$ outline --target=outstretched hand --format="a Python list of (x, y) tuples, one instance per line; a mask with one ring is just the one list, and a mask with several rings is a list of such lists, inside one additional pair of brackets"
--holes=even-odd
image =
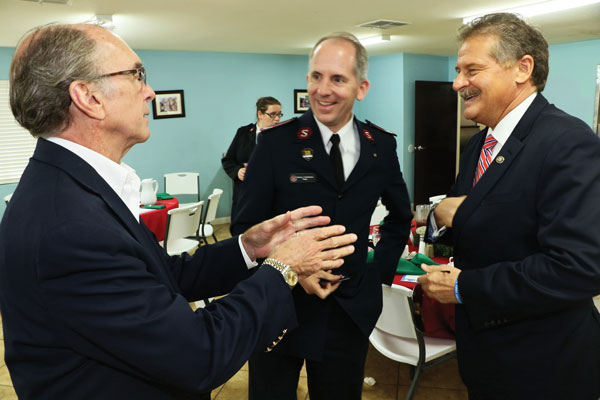
[(325, 225), (330, 222), (330, 218), (326, 216), (319, 216), (323, 209), (319, 206), (307, 206), (282, 214), (258, 224), (247, 230), (242, 236), (242, 242), (249, 257), (253, 260), (266, 257), (272, 250), (276, 246), (293, 237), (299, 231), (313, 227)]
[(344, 261), (342, 258), (353, 253), (355, 249), (351, 244), (357, 240), (357, 236), (354, 233), (344, 234), (346, 228), (338, 224), (333, 226), (322, 227), (305, 230), (301, 232), (273, 249), (268, 256), (289, 265), (294, 269), (301, 279), (305, 276), (307, 276), (324, 269), (328, 270), (340, 267)]

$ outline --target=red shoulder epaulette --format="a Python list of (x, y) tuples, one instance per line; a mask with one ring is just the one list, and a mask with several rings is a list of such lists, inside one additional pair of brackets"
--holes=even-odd
[(263, 131), (271, 129), (285, 125), (298, 119), (298, 117), (294, 117), (294, 118), (289, 119), (285, 121), (279, 123), (266, 128)]
[(392, 132), (385, 129), (384, 129), (368, 120), (365, 120), (366, 124), (371, 127), (375, 128), (385, 133), (389, 134), (393, 136), (397, 136), (396, 134)]

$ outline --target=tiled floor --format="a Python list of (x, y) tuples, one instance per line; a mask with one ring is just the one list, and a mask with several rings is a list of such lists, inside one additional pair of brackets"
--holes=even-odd
[[(395, 362), (378, 353), (374, 348), (370, 347), (366, 363), (365, 376), (372, 377), (377, 381), (373, 386), (365, 385), (363, 391), (363, 400), (400, 400), (404, 399), (409, 388), (410, 382), (410, 371), (408, 365)], [(466, 390), (459, 376), (455, 358), (425, 372), (422, 377), (417, 388), (414, 400), (467, 400)], [(239, 372), (226, 383), (212, 392), (212, 399), (223, 400), (238, 400), (247, 399), (248, 368), (246, 363)], [(4, 361), (4, 343), (2, 331), (0, 328), (0, 400), (16, 400), (17, 396), (14, 391), (8, 371)], [(298, 389), (298, 400), (308, 400), (306, 377), (305, 372), (303, 368)], [(217, 239), (223, 239), (229, 236), (228, 225), (220, 225), (215, 228)], [(597, 306), (600, 310), (600, 295), (594, 299)]]
[[(365, 376), (373, 377), (376, 382), (373, 386), (364, 385), (362, 400), (403, 400), (408, 392), (410, 381), (410, 374), (408, 365), (398, 363), (384, 357), (370, 346), (366, 364)], [(455, 358), (425, 372), (420, 381), (413, 400), (467, 400), (466, 390), (459, 377)], [(234, 400), (247, 399), (248, 370), (246, 364), (236, 375), (225, 384), (212, 392), (212, 399), (223, 400)], [(308, 399), (305, 369), (302, 369), (297, 395), (298, 400)]]

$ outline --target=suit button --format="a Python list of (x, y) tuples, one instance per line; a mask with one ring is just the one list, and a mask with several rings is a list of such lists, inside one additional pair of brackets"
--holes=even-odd
[(343, 194), (341, 193), (339, 193), (337, 197), (338, 199), (342, 199), (343, 198)]

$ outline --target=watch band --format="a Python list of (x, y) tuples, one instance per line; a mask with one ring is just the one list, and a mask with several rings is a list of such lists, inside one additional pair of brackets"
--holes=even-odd
[(262, 263), (270, 266), (279, 271), (282, 275), (286, 283), (292, 288), (296, 285), (297, 281), (297, 275), (291, 266), (272, 258), (267, 258)]

